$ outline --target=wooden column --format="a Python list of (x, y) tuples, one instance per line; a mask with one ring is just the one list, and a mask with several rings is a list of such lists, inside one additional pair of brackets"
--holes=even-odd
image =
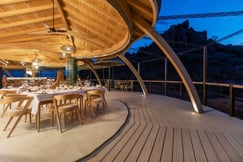
[(77, 77), (77, 60), (75, 58), (71, 57), (67, 59), (67, 70), (66, 68), (67, 72), (67, 80), (70, 85), (74, 85), (76, 83)]

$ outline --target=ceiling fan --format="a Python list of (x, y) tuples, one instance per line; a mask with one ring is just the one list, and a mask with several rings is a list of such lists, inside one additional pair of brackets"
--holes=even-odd
[(66, 30), (58, 29), (55, 28), (53, 24), (53, 26), (50, 26), (44, 23), (43, 25), (49, 29), (48, 33), (55, 33), (59, 32), (62, 33), (66, 33), (67, 31)]
[(63, 33), (68, 32), (66, 30), (58, 29), (55, 28), (55, 19), (54, 14), (55, 16), (54, 10), (55, 12), (54, 0), (52, 0), (52, 26), (48, 26), (50, 25), (44, 23), (43, 25), (49, 29), (48, 33), (55, 33), (59, 32)]

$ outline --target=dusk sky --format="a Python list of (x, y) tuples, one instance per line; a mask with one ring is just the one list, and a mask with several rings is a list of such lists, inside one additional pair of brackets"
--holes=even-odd
[[(162, 3), (160, 15), (163, 16), (179, 15), (190, 14), (208, 13), (225, 12), (239, 11), (243, 11), (243, 0), (162, 0)], [(243, 29), (243, 15), (237, 16), (214, 17), (202, 18), (194, 18), (188, 19), (190, 23), (190, 27), (194, 28), (197, 31), (202, 31), (206, 30), (208, 34), (208, 38), (216, 37), (219, 39), (241, 30)], [(158, 32), (162, 33), (166, 30), (172, 25), (178, 24), (184, 22), (186, 19), (163, 20), (159, 19), (155, 27)], [(219, 43), (225, 44), (243, 45), (243, 31), (235, 36), (233, 36)], [(149, 45), (152, 41), (142, 39), (132, 45), (130, 52), (131, 52), (135, 49), (137, 49), (141, 46)]]

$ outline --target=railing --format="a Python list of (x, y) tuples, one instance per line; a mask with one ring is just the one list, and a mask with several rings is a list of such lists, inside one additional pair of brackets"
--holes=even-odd
[[(243, 119), (243, 85), (230, 84), (222, 83), (215, 83), (205, 82), (207, 83), (199, 82), (192, 82), (195, 86), (200, 98), (203, 105), (209, 106), (218, 110), (226, 113), (232, 116), (234, 116)], [(157, 94), (174, 97), (179, 98), (185, 100), (189, 100), (189, 97), (185, 88), (182, 82), (180, 81), (174, 81), (152, 80), (144, 80), (144, 83), (149, 93)], [(141, 90), (140, 86), (136, 80), (133, 80), (134, 84), (133, 86), (134, 91), (141, 91)]]
[[(204, 84), (203, 82), (193, 82), (196, 88), (202, 103), (207, 106), (209, 106), (229, 114), (232, 116), (235, 116), (240, 118), (243, 119), (243, 87), (242, 85), (238, 85), (221, 83), (210, 83), (208, 82)], [(159, 84), (164, 87), (158, 90), (162, 90), (159, 94), (164, 94), (162, 95), (176, 97), (182, 99), (189, 100), (189, 98), (185, 89), (182, 82), (180, 81), (160, 81), (144, 80), (144, 83), (148, 85), (148, 92), (153, 93), (159, 85), (158, 86), (158, 82)], [(157, 84), (157, 87), (152, 85)]]

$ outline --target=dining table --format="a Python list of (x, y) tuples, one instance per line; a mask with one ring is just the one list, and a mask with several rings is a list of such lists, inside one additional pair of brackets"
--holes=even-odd
[(39, 133), (40, 130), (40, 122), (41, 110), (41, 106), (45, 104), (50, 104), (54, 101), (52, 101), (53, 96), (57, 95), (66, 94), (76, 94), (83, 95), (87, 92), (85, 91), (96, 89), (101, 89), (105, 91), (106, 91), (106, 89), (105, 87), (97, 86), (89, 86), (85, 87), (81, 87), (65, 88), (59, 88), (59, 87), (55, 89), (42, 89), (35, 91), (27, 90), (29, 91), (18, 92), (21, 94), (23, 94), (29, 96), (33, 96), (32, 107), (31, 113), (36, 116), (36, 128)]

